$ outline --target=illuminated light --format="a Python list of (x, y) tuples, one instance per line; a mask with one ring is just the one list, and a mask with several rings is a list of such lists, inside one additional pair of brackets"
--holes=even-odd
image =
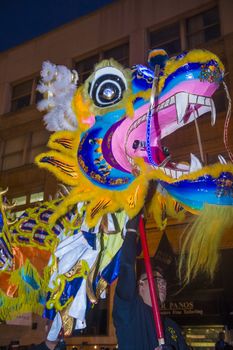
[(95, 344), (94, 349), (97, 349), (97, 345), (96, 346)]
[(214, 347), (215, 343), (213, 342), (193, 342), (192, 341), (191, 346), (196, 347), (203, 347), (201, 348), (206, 347), (204, 348), (209, 347)]
[(188, 334), (187, 336), (188, 338), (197, 339), (205, 339), (206, 338), (205, 335), (200, 335), (202, 334), (197, 335), (193, 334)]

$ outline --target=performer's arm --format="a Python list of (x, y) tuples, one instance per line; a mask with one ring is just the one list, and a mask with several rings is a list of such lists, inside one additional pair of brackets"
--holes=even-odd
[(133, 298), (136, 292), (136, 274), (135, 270), (136, 254), (136, 248), (137, 232), (139, 223), (140, 213), (136, 217), (128, 221), (126, 228), (127, 230), (125, 239), (122, 248), (120, 260), (120, 268), (117, 286), (116, 289), (116, 293), (118, 297), (124, 300), (129, 301)]
[(122, 248), (120, 260), (120, 268), (118, 280), (116, 290), (116, 294), (122, 299), (126, 300), (130, 300), (134, 297), (136, 290), (136, 276), (135, 272), (136, 250), (136, 236), (137, 236), (135, 232), (127, 232)]

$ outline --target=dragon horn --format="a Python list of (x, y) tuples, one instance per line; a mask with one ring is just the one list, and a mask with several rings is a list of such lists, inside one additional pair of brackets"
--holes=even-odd
[(9, 225), (9, 226), (14, 224), (18, 221), (17, 217), (16, 219), (12, 221), (6, 220), (7, 221), (7, 225)]
[(14, 202), (10, 205), (11, 204), (3, 204), (3, 207), (6, 211), (8, 209), (12, 209), (16, 206), (16, 202)]
[(4, 190), (0, 191), (0, 196), (1, 196), (7, 193), (8, 191), (8, 187)]
[(59, 185), (62, 189), (64, 193), (64, 194), (69, 195), (70, 191), (68, 189), (64, 184), (60, 183), (59, 184)]

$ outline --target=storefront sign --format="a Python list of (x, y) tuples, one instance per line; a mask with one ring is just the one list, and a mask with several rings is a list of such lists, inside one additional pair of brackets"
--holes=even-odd
[(164, 315), (170, 316), (173, 315), (192, 315), (196, 314), (198, 315), (202, 315), (204, 314), (204, 310), (203, 309), (200, 305), (198, 306), (192, 301), (179, 301), (175, 302), (168, 302), (164, 303), (161, 307), (161, 314)]

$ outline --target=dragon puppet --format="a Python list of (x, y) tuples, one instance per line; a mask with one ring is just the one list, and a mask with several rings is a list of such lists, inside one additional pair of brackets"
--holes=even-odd
[(187, 235), (182, 254), (189, 250), (186, 277), (187, 282), (200, 271), (205, 271), (212, 277), (217, 261), (217, 247), (222, 233), (232, 224), (233, 212), (233, 165), (220, 156), (220, 162), (213, 165), (202, 167), (201, 162), (192, 154), (190, 164), (173, 162), (163, 144), (163, 139), (177, 130), (210, 112), (212, 125), (216, 124), (216, 113), (212, 96), (224, 79), (224, 67), (217, 56), (205, 50), (195, 50), (170, 58), (164, 50), (153, 50), (149, 55), (149, 67), (138, 64), (127, 70), (111, 58), (95, 65), (94, 71), (82, 85), (77, 86), (78, 74), (63, 66), (44, 61), (38, 90), (45, 96), (38, 104), (39, 110), (47, 112), (44, 118), (47, 129), (53, 132), (48, 143), (51, 150), (36, 157), (37, 165), (50, 171), (67, 187), (61, 197), (25, 211), (17, 221), (9, 224), (7, 204), (2, 195), (2, 206), (0, 244), (0, 286), (0, 319), (7, 319), (27, 311), (40, 312), (53, 321), (49, 337), (55, 340), (62, 326), (66, 334), (71, 334), (72, 328), (84, 328), (86, 311), (104, 294), (105, 288), (118, 276), (120, 251), (123, 240), (122, 235), (127, 217), (133, 217), (143, 208), (150, 181), (155, 179), (157, 187), (150, 206), (158, 227), (162, 229), (166, 226), (166, 216), (182, 218), (186, 210), (198, 217)]

